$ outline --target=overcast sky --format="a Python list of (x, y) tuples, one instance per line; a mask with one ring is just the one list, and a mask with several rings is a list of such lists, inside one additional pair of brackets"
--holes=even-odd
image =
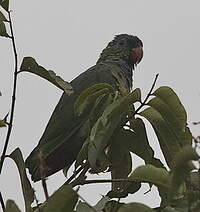
[[(199, 107), (200, 94), (199, 81), (200, 61), (199, 57), (200, 43), (200, 30), (199, 25), (200, 15), (199, 11), (200, 5), (199, 0), (164, 0), (109, 0), (59, 1), (59, 3), (55, 1), (40, 0), (30, 1), (25, 0), (17, 1), (11, 0), (11, 7), (15, 34), (20, 64), (23, 56), (32, 56), (45, 68), (53, 70), (68, 82), (91, 66), (95, 64), (101, 51), (116, 34), (125, 33), (136, 35), (144, 42), (144, 58), (135, 71), (134, 80), (134, 87), (141, 87), (144, 97), (151, 86), (156, 74), (160, 74), (156, 87), (164, 85), (172, 87), (180, 98), (188, 113), (188, 123), (194, 135), (199, 135), (199, 128), (191, 123), (200, 120)], [(61, 91), (46, 81), (27, 73), (21, 73), (18, 78), (16, 110), (13, 130), (8, 150), (8, 154), (19, 146), (25, 158), (37, 144), (39, 139), (43, 132), (51, 114), (61, 95)], [(0, 56), (1, 60), (0, 67), (0, 90), (3, 95), (0, 99), (1, 108), (0, 113), (1, 119), (9, 110), (11, 97), (13, 74), (13, 54), (10, 39), (0, 38)], [(4, 164), (3, 173), (0, 180), (2, 193), (5, 200), (9, 198), (13, 199), (23, 208), (23, 199), (17, 171), (15, 165), (8, 158)], [(106, 194), (110, 185), (89, 185), (80, 191), (82, 196), (92, 204), (101, 198), (101, 194)], [(127, 201), (139, 201), (154, 207), (160, 203), (155, 189), (146, 195), (142, 195), (149, 187), (143, 187), (142, 191), (128, 197)], [(49, 178), (48, 183), (50, 193), (54, 192), (65, 180), (61, 172)], [(150, 142), (156, 151), (156, 155), (160, 157), (158, 145), (150, 127), (148, 127)], [(39, 182), (33, 185), (39, 200), (44, 201)], [(1, 129), (0, 140), (0, 148), (2, 149), (5, 138), (6, 129)], [(136, 164), (142, 163), (137, 159)]]

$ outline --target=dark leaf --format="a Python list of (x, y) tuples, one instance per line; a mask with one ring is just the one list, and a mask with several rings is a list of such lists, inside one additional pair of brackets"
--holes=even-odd
[(6, 27), (3, 21), (0, 20), (0, 36), (5, 37), (9, 37), (9, 36), (6, 30)]
[(151, 164), (157, 167), (164, 167), (160, 160), (156, 158), (154, 158), (154, 152), (149, 143), (146, 130), (145, 125), (142, 119), (138, 118), (134, 119), (135, 120), (130, 121), (130, 126), (132, 130), (127, 130), (123, 129), (123, 134), (121, 135), (125, 138), (122, 138), (124, 142), (124, 145), (132, 152), (143, 159), (144, 160), (146, 164)]
[(5, 120), (0, 120), (0, 127), (6, 127), (6, 123)]
[(8, 21), (2, 12), (0, 10), (0, 22), (4, 21), (7, 22)]
[[(123, 138), (121, 136), (121, 131), (117, 132), (119, 133), (116, 132), (112, 138), (111, 144), (109, 147), (108, 153), (108, 158), (111, 165), (110, 164), (111, 175), (112, 179), (124, 179), (128, 176), (132, 169), (132, 160), (131, 155), (129, 151), (126, 147), (123, 142), (124, 142)], [(113, 182), (112, 185), (112, 190), (115, 190), (122, 189), (124, 183), (120, 182)]]
[(6, 203), (6, 208), (5, 212), (21, 212), (21, 211), (13, 200), (7, 200)]
[(84, 202), (79, 201), (77, 207), (76, 208), (76, 212), (94, 212), (95, 211), (91, 206)]
[(41, 212), (39, 211), (46, 212), (62, 212), (67, 211), (72, 212), (77, 202), (78, 198), (77, 194), (72, 188), (70, 185), (64, 185), (58, 189), (54, 194), (50, 196), (48, 200), (43, 203), (39, 208), (40, 208), (40, 210), (36, 210), (33, 212)]
[(159, 141), (160, 146), (163, 153), (166, 161), (169, 167), (173, 166), (172, 165), (172, 161), (177, 152), (179, 151), (181, 147), (177, 137), (176, 137), (168, 124), (163, 118), (160, 113), (155, 110), (155, 109), (151, 107), (142, 111), (140, 114), (141, 115), (147, 119), (151, 124), (156, 134)]
[(0, 0), (0, 4), (8, 13), (9, 7), (9, 0)]
[(17, 148), (8, 156), (13, 159), (17, 166), (20, 176), (22, 188), (25, 203), (26, 211), (28, 211), (26, 212), (31, 211), (31, 205), (34, 200), (34, 191), (27, 177), (26, 172), (25, 165), (22, 154), (19, 148)]
[(73, 92), (73, 88), (72, 88), (71, 84), (65, 81), (59, 76), (56, 75), (55, 72), (54, 72), (50, 70), (49, 71), (42, 67), (43, 66), (38, 65), (34, 58), (30, 57), (24, 57), (24, 58), (21, 65), (20, 70), (22, 72), (29, 72), (37, 75), (47, 80), (62, 90), (67, 94), (69, 95)]

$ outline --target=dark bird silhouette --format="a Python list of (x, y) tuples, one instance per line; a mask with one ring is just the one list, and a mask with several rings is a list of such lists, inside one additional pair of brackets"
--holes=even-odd
[[(132, 77), (134, 68), (141, 60), (143, 56), (142, 42), (138, 37), (126, 34), (119, 34), (112, 40), (102, 52), (96, 64), (70, 82), (74, 90), (73, 94), (68, 96), (65, 92), (61, 97), (53, 113), (41, 138), (38, 144), (31, 153), (26, 160), (26, 166), (29, 170), (33, 181), (37, 181), (44, 177), (50, 176), (65, 167), (69, 167), (75, 160), (84, 142), (88, 135), (88, 132), (84, 130), (84, 124), (89, 118), (89, 113), (82, 116), (77, 116), (74, 112), (74, 103), (82, 91), (97, 83), (108, 83), (116, 90), (125, 89), (130, 92), (132, 85)], [(120, 77), (124, 81), (123, 85), (118, 82), (117, 78), (113, 75), (112, 70), (116, 71)]]

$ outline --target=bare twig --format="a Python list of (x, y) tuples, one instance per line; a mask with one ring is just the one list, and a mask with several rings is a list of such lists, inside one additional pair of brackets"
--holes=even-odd
[(46, 179), (44, 179), (46, 178), (42, 179), (42, 185), (44, 192), (46, 200), (50, 197), (49, 196), (47, 188)]
[(160, 74), (156, 74), (156, 76), (151, 87), (151, 88), (143, 102), (141, 102), (141, 105), (134, 111), (132, 115), (128, 117), (124, 123), (123, 125), (124, 127), (124, 124), (125, 124), (133, 118), (140, 110), (143, 106), (145, 106), (147, 101), (152, 94), (152, 92), (155, 86), (157, 79), (159, 75)]
[(86, 179), (86, 176), (85, 175), (89, 168), (89, 164), (87, 163), (85, 167), (83, 169), (79, 176), (73, 181), (69, 184), (73, 187), (80, 184), (78, 183), (81, 182)]
[(71, 177), (69, 177), (67, 181), (66, 180), (65, 184), (69, 184), (73, 179), (75, 179), (78, 174), (85, 168), (87, 164), (86, 163), (84, 164), (76, 170), (74, 172)]
[(6, 209), (5, 206), (3, 198), (1, 192), (0, 193), (0, 200), (3, 212), (5, 212)]
[(39, 149), (38, 154), (37, 154), (40, 172), (40, 173), (42, 184), (43, 189), (46, 200), (49, 198), (48, 190), (47, 188), (46, 177), (46, 173), (48, 169), (48, 167), (45, 162), (44, 155), (42, 151), (42, 150)]
[(11, 107), (10, 118), (7, 133), (5, 142), (3, 150), (1, 157), (0, 164), (0, 175), (2, 170), (2, 169), (6, 153), (10, 137), (12, 129), (13, 120), (14, 114), (15, 104), (16, 98), (17, 80), (18, 61), (18, 59), (16, 47), (14, 35), (13, 29), (11, 16), (11, 12), (9, 11), (8, 10), (9, 21), (8, 21), (9, 23), (11, 35), (10, 37), (12, 42), (13, 49), (14, 55), (15, 66), (14, 67), (14, 78), (13, 87), (12, 98)]

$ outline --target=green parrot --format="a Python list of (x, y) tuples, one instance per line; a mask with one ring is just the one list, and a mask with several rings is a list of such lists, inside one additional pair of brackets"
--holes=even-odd
[[(30, 154), (26, 160), (25, 164), (28, 169), (33, 181), (38, 181), (53, 174), (66, 167), (70, 167), (75, 160), (84, 142), (89, 135), (87, 130), (84, 130), (84, 125), (89, 118), (89, 113), (85, 113), (81, 116), (77, 116), (74, 111), (74, 105), (81, 92), (97, 83), (108, 83), (117, 91), (122, 89), (126, 89), (126, 91), (130, 92), (132, 85), (132, 77), (134, 68), (141, 60), (143, 56), (143, 45), (141, 40), (136, 36), (125, 34), (119, 34), (121, 35), (116, 35), (112, 41), (108, 43), (107, 47), (103, 50), (96, 64), (81, 74), (73, 80), (71, 82), (74, 92), (70, 95), (63, 93), (54, 111), (38, 144)], [(117, 78), (121, 78), (124, 83), (120, 83)], [(117, 73), (118, 77), (113, 74), (113, 70)]]

